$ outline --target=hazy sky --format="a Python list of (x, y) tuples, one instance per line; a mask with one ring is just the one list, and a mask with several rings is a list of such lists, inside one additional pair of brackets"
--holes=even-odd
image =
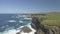
[(43, 12), (48, 11), (46, 12), (53, 11), (60, 11), (60, 0), (0, 0), (0, 13), (20, 13), (33, 12)]

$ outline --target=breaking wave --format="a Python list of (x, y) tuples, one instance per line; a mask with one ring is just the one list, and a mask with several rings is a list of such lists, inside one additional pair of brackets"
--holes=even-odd
[[(2, 20), (0, 25), (1, 25), (0, 27), (2, 27), (0, 28), (0, 34), (15, 34), (20, 31), (21, 28), (25, 26), (29, 27), (32, 30), (32, 32), (28, 33), (21, 32), (21, 34), (33, 34), (36, 31), (33, 28), (32, 29), (30, 24), (31, 24), (31, 21), (32, 19), (31, 18), (27, 18), (24, 14), (22, 17), (21, 15), (15, 15), (15, 16), (14, 15), (11, 18), (10, 15), (6, 14), (7, 15), (6, 18), (1, 18)], [(5, 17), (4, 15), (3, 16), (1, 15), (0, 16)], [(5, 20), (4, 20), (5, 19)], [(3, 30), (3, 31), (2, 30)], [(1, 32), (2, 31), (2, 32)]]
[[(21, 30), (19, 29), (25, 27), (23, 26), (20, 27), (16, 29), (14, 29), (14, 27), (7, 28), (5, 31), (1, 32), (0, 33), (1, 34), (15, 34)], [(30, 33), (24, 33), (22, 30), (21, 34), (35, 34), (33, 33), (37, 31), (33, 29), (30, 24), (26, 24), (28, 25), (24, 25), (28, 27), (32, 30)]]

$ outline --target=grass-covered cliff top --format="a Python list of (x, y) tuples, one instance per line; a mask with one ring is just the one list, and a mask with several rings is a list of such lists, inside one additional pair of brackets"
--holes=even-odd
[(39, 18), (44, 18), (44, 21), (42, 21), (43, 26), (44, 25), (56, 26), (60, 26), (60, 12), (52, 12), (48, 13), (43, 13), (47, 15), (41, 15), (37, 17)]

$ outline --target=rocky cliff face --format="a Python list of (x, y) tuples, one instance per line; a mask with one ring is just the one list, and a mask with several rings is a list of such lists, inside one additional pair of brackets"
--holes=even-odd
[[(39, 19), (37, 17), (33, 17), (32, 20), (31, 27), (37, 31), (33, 34), (60, 34), (60, 28), (56, 26), (54, 26), (42, 25), (41, 23), (43, 20), (43, 18)], [(20, 32), (19, 32), (15, 34), (20, 34), (21, 31), (28, 33), (31, 32), (31, 29), (27, 27), (23, 27)]]
[(31, 27), (35, 29), (36, 30), (35, 34), (60, 34), (60, 28), (55, 26), (50, 26), (46, 25), (46, 26), (41, 24), (41, 23), (43, 20), (44, 19), (39, 19), (35, 17), (33, 17), (32, 20)]

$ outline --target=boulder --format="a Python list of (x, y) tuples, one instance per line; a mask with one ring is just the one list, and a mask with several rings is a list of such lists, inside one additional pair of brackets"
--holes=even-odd
[(24, 33), (28, 33), (32, 31), (29, 27), (25, 26), (26, 27), (22, 27), (19, 33), (18, 31), (16, 34), (21, 34), (22, 30)]

